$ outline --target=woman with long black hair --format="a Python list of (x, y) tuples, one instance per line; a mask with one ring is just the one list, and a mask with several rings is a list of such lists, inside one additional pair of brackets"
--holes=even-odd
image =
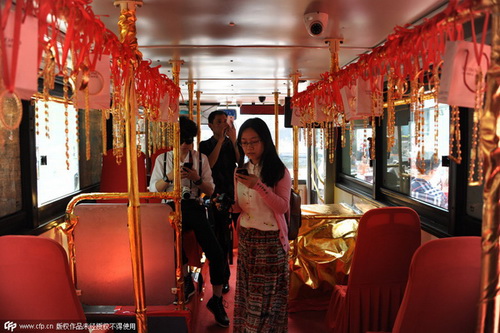
[(288, 266), (288, 254), (289, 246), (285, 214), (289, 208), (291, 181), (289, 172), (279, 157), (272, 140), (271, 134), (265, 122), (257, 117), (244, 122), (239, 131), (238, 140), (248, 161), (235, 174), (235, 200), (234, 211), (241, 211), (238, 223), (239, 238), (237, 276), (234, 317), (234, 332), (287, 332), (289, 275)]

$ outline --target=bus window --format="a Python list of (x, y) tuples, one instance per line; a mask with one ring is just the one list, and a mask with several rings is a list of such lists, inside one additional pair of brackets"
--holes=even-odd
[(371, 123), (361, 120), (354, 120), (351, 129), (347, 128), (345, 133), (346, 137), (346, 144), (342, 151), (342, 173), (352, 176), (371, 185), (373, 184), (373, 169), (370, 157), (370, 142), (372, 135)]
[(69, 105), (67, 109), (67, 120), (65, 115), (66, 111), (63, 103), (49, 101), (47, 109), (50, 116), (50, 121), (46, 123), (44, 114), (46, 111), (45, 102), (37, 99), (35, 107), (37, 108), (36, 135), (37, 175), (38, 207), (76, 191), (80, 189), (79, 164), (78, 156), (79, 152), (76, 129), (76, 124), (77, 112), (73, 106)]
[(318, 203), (325, 203), (325, 193), (326, 171), (326, 166), (327, 164), (325, 159), (326, 151), (323, 147), (325, 138), (322, 130), (316, 128), (315, 132), (313, 150), (313, 154), (311, 154), (311, 171), (310, 176), (311, 186), (311, 190), (315, 192), (317, 197), (315, 201)]
[[(386, 188), (402, 193), (429, 204), (443, 208), (448, 210), (448, 186), (449, 168), (442, 165), (442, 158), (449, 154), (449, 105), (439, 104), (439, 113), (436, 122), (435, 111), (435, 102), (432, 98), (424, 102), (423, 130), (419, 133), (424, 135), (423, 141), (425, 142), (423, 148), (418, 146), (415, 120), (412, 113), (407, 105), (396, 108), (394, 139), (394, 144), (390, 151), (386, 153), (386, 159), (383, 183)], [(384, 151), (387, 151), (387, 147), (384, 143)], [(437, 159), (434, 155), (437, 148)], [(434, 132), (437, 126), (438, 132)]]

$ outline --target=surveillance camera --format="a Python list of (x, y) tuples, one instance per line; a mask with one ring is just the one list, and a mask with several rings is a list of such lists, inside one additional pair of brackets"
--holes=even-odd
[(263, 103), (264, 103), (265, 99), (266, 101), (266, 96), (260, 96), (258, 97), (260, 102)]
[(322, 12), (316, 11), (314, 12), (306, 13), (304, 16), (304, 20), (308, 33), (313, 37), (321, 37), (323, 36), (328, 24), (328, 14)]

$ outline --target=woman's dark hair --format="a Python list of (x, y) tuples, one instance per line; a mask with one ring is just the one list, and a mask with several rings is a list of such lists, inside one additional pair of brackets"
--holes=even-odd
[(270, 187), (274, 187), (277, 182), (282, 179), (285, 173), (285, 166), (279, 157), (275, 148), (269, 128), (263, 120), (259, 118), (252, 118), (245, 121), (239, 129), (238, 138), (238, 142), (240, 142), (242, 133), (249, 128), (253, 129), (259, 136), (264, 148), (260, 162), (261, 166), (261, 179), (263, 183)]
[(191, 120), (186, 116), (181, 116), (179, 117), (180, 137), (183, 138), (192, 138), (196, 136), (198, 132), (198, 128), (195, 122)]

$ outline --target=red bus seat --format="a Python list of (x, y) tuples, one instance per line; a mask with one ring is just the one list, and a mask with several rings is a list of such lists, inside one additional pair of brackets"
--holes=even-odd
[(67, 254), (60, 244), (51, 239), (33, 236), (1, 236), (0, 243), (0, 320), (2, 324), (8, 321), (19, 328), (19, 324), (36, 324), (40, 323), (54, 325), (54, 331), (57, 323), (71, 322), (84, 324), (86, 320), (82, 307), (78, 299), (70, 274)]
[[(81, 292), (81, 302), (87, 305), (134, 305), (132, 274), (127, 223), (127, 204), (92, 203), (90, 204), (80, 204), (75, 207), (74, 212), (78, 217), (78, 222), (74, 230), (75, 244), (77, 287)], [(174, 231), (169, 222), (170, 206), (163, 204), (141, 204), (140, 209), (146, 296), (146, 305), (164, 305), (171, 304), (176, 296), (172, 294), (171, 288), (176, 287), (175, 274), (175, 252)]]
[(406, 207), (384, 207), (371, 210), (365, 213), (360, 220), (358, 230), (351, 268), (347, 286), (336, 285), (333, 292), (327, 314), (328, 326), (336, 333), (364, 333), (368, 331), (387, 331), (391, 330), (402, 300), (408, 277), (409, 268), (412, 256), (421, 243), (421, 233), (419, 215), (413, 210)]
[(481, 237), (452, 237), (429, 241), (420, 247), (415, 253), (411, 264), (407, 288), (393, 328), (393, 333), (415, 333), (419, 332), (434, 333), (466, 333), (475, 331), (477, 322), (478, 307), (480, 299), (481, 259)]
[[(128, 192), (126, 155), (124, 155), (120, 164), (118, 164), (116, 158), (113, 154), (113, 149), (109, 149), (104, 157), (103, 155), (102, 165), (100, 189), (101, 192)], [(137, 158), (138, 182), (139, 188), (139, 192), (147, 192), (147, 184), (146, 167), (145, 163), (146, 159), (145, 154), (141, 152)], [(123, 203), (128, 202), (128, 199), (115, 199), (111, 200), (104, 200), (101, 202), (114, 203), (122, 202)], [(141, 199), (140, 203), (147, 202), (147, 199)]]

